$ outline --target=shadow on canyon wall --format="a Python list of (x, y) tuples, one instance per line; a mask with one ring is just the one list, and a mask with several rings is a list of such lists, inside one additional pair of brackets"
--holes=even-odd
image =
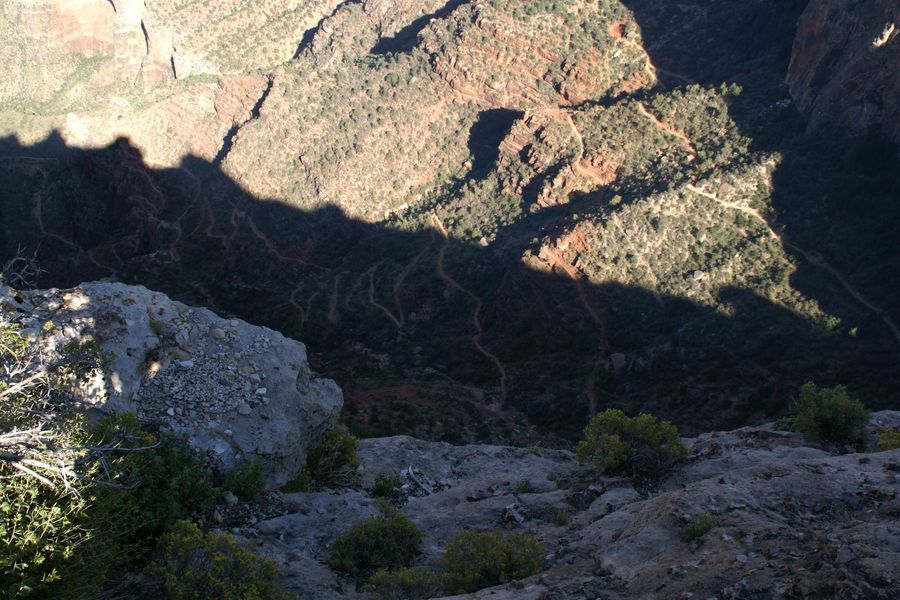
[[(530, 424), (545, 434), (573, 437), (592, 410), (610, 406), (651, 411), (673, 420), (686, 432), (730, 427), (783, 414), (798, 386), (811, 379), (823, 385), (845, 384), (871, 407), (897, 407), (900, 376), (897, 342), (885, 322), (900, 313), (896, 274), (900, 268), (900, 166), (896, 147), (874, 139), (846, 140), (835, 132), (810, 135), (788, 99), (784, 83), (795, 23), (806, 1), (623, 0), (638, 20), (647, 49), (660, 74), (660, 88), (739, 82), (745, 91), (731, 101), (731, 115), (756, 150), (780, 155), (772, 183), (773, 221), (799, 265), (791, 284), (844, 322), (831, 333), (748, 289), (722, 289), (719, 310), (616, 283), (593, 285), (529, 267), (521, 260), (536, 238), (565, 230), (603, 198), (588, 194), (528, 216), (501, 230), (492, 246), (483, 248), (445, 238), (439, 207), (429, 218), (431, 228), (411, 231), (353, 220), (332, 206), (309, 212), (272, 200), (249, 196), (214, 163), (188, 156), (177, 169), (150, 169), (127, 138), (100, 150), (69, 149), (58, 134), (30, 147), (12, 138), (0, 139), (0, 169), (7, 183), (0, 190), (0, 257), (37, 249), (46, 272), (42, 286), (68, 286), (104, 276), (149, 286), (180, 300), (278, 329), (309, 344), (314, 367), (341, 383), (347, 395), (346, 420), (364, 435), (407, 433), (450, 441), (526, 439)], [(473, 161), (469, 177), (483, 177), (496, 162), (498, 145), (520, 113), (499, 109), (484, 111), (468, 135)], [(415, 22), (375, 52), (404, 51), (423, 23)], [(880, 310), (867, 308), (823, 264), (829, 265)]]
[(661, 88), (682, 86), (692, 83), (708, 86), (736, 83), (742, 86), (744, 93), (732, 99), (730, 114), (757, 152), (776, 153), (780, 160), (773, 177), (771, 204), (775, 221), (789, 243), (786, 247), (801, 265), (794, 277), (795, 288), (818, 300), (825, 310), (834, 314), (854, 314), (860, 303), (842, 288), (836, 279), (810, 262), (799, 248), (825, 260), (896, 324), (900, 316), (900, 288), (896, 276), (900, 263), (900, 150), (873, 131), (864, 138), (848, 139), (839, 131), (806, 132), (804, 121), (793, 106), (784, 82), (790, 61), (796, 25), (809, 0), (768, 0), (707, 2), (700, 0), (621, 0), (635, 16), (653, 64), (658, 68)]
[(0, 251), (5, 258), (20, 249), (37, 250), (46, 271), (41, 286), (72, 286), (82, 281), (111, 277), (161, 290), (176, 299), (274, 328), (309, 344), (314, 368), (338, 381), (347, 392), (346, 418), (361, 434), (374, 435), (402, 432), (455, 441), (474, 439), (517, 439), (530, 421), (544, 434), (573, 436), (587, 420), (589, 405), (651, 411), (671, 419), (689, 433), (781, 415), (797, 386), (812, 378), (821, 384), (846, 383), (873, 407), (893, 404), (890, 390), (900, 389), (896, 348), (886, 336), (866, 333), (856, 337), (820, 331), (798, 315), (743, 288), (721, 291), (730, 315), (675, 297), (660, 297), (648, 290), (616, 284), (591, 285), (527, 267), (520, 259), (524, 250), (507, 244), (483, 248), (446, 239), (437, 213), (429, 230), (405, 231), (351, 219), (334, 206), (306, 212), (280, 202), (249, 196), (213, 163), (189, 156), (175, 169), (150, 169), (127, 138), (98, 150), (69, 149), (56, 134), (38, 145), (22, 146), (13, 138), (0, 139), (0, 169), (9, 183), (0, 192)]

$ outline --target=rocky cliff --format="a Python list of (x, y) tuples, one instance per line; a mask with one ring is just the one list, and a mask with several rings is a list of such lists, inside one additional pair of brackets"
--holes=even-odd
[(241, 320), (222, 318), (205, 309), (189, 307), (142, 287), (110, 283), (86, 283), (74, 289), (22, 292), (0, 287), (0, 306), (5, 318), (20, 324), (24, 333), (38, 342), (45, 359), (86, 346), (98, 348), (103, 366), (71, 381), (71, 391), (90, 408), (104, 413), (134, 413), (145, 423), (186, 437), (192, 447), (208, 454), (214, 463), (226, 468), (238, 461), (255, 457), (264, 460), (267, 483), (276, 488), (296, 476), (303, 467), (307, 453), (323, 432), (333, 427), (343, 403), (341, 391), (333, 381), (319, 377), (309, 369), (304, 345), (269, 329), (253, 326)]
[(812, 0), (800, 19), (787, 79), (791, 94), (813, 129), (827, 124), (836, 125), (856, 136), (875, 132), (900, 142), (900, 78), (897, 74), (900, 67), (900, 0)]

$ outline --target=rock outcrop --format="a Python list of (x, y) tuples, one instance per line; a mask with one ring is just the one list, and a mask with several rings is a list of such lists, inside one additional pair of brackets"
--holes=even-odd
[(341, 391), (333, 381), (319, 377), (309, 369), (304, 345), (269, 329), (219, 317), (207, 309), (189, 307), (145, 288), (115, 283), (87, 283), (73, 289), (23, 292), (2, 288), (0, 304), (7, 318), (18, 322), (29, 336), (37, 341), (47, 359), (88, 344), (99, 349), (101, 367), (78, 375), (71, 390), (91, 407), (105, 413), (133, 412), (144, 422), (186, 436), (192, 446), (206, 453), (223, 468), (246, 458), (263, 458), (268, 485), (278, 487), (297, 475), (303, 467), (308, 450), (315, 445), (319, 435), (334, 425), (343, 403)]
[(791, 94), (801, 111), (807, 116), (811, 129), (833, 123), (855, 136), (874, 132), (900, 142), (900, 78), (897, 73), (900, 62), (900, 0), (812, 0), (800, 19), (787, 79)]
[[(806, 445), (800, 435), (765, 427), (705, 434), (687, 441), (691, 458), (654, 491), (637, 491), (628, 480), (594, 476), (565, 451), (470, 445), (458, 447), (401, 437), (364, 440), (359, 447), (361, 489), (282, 496), (284, 515), (259, 522), (241, 531), (281, 564), (284, 583), (303, 597), (328, 598), (357, 597), (352, 582), (343, 581), (322, 565), (329, 542), (355, 522), (378, 513), (373, 500), (366, 492), (380, 473), (399, 477), (406, 499), (401, 511), (425, 530), (421, 565), (439, 566), (444, 544), (458, 529), (510, 529), (530, 532), (542, 541), (545, 553), (544, 572), (527, 580), (465, 596), (469, 598), (513, 599), (564, 598), (894, 598), (900, 591), (896, 567), (900, 558), (900, 484), (900, 451), (837, 455)], [(690, 518), (708, 512), (719, 524), (699, 540), (684, 541), (684, 529)], [(880, 412), (872, 419), (873, 430), (900, 425), (899, 412)]]

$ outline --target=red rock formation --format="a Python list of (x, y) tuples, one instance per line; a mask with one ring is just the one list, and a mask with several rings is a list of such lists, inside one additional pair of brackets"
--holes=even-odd
[(800, 19), (787, 79), (791, 94), (800, 110), (807, 116), (811, 129), (833, 123), (854, 136), (874, 131), (900, 142), (900, 0), (812, 0)]

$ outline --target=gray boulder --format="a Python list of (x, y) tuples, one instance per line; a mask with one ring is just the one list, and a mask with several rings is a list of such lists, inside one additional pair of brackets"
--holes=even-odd
[(307, 453), (322, 433), (333, 427), (343, 404), (342, 392), (332, 380), (320, 378), (310, 370), (304, 345), (269, 329), (222, 318), (206, 309), (190, 307), (140, 286), (101, 282), (83, 284), (73, 289), (22, 292), (0, 287), (0, 307), (9, 318), (20, 323), (24, 331), (37, 342), (49, 360), (80, 345), (99, 349), (102, 366), (76, 375), (70, 389), (90, 407), (104, 413), (134, 412), (142, 422), (185, 436), (194, 448), (208, 453), (223, 468), (252, 457), (263, 459), (265, 477), (270, 489), (286, 483), (302, 469)]

